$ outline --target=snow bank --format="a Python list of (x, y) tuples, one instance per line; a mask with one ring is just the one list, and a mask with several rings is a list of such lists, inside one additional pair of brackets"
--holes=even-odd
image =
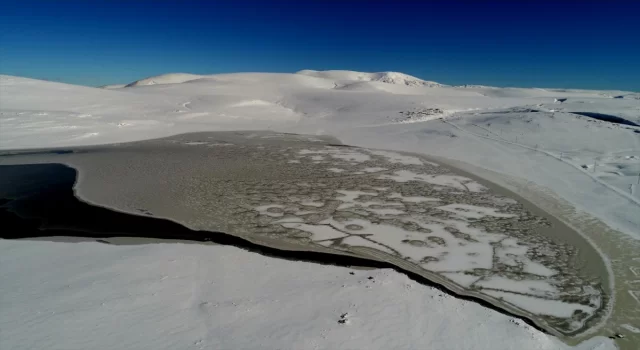
[[(232, 247), (191, 244), (110, 245), (92, 242), (68, 243), (0, 240), (0, 273), (3, 277), (0, 292), (4, 301), (0, 319), (4, 347), (15, 350), (39, 348), (74, 349), (327, 349), (407, 349), (414, 348), (511, 350), (516, 345), (523, 349), (570, 349), (556, 339), (535, 330), (522, 322), (470, 302), (462, 301), (420, 284), (392, 270), (365, 271), (269, 258)], [(575, 349), (615, 349), (612, 341), (605, 338), (594, 338)]]

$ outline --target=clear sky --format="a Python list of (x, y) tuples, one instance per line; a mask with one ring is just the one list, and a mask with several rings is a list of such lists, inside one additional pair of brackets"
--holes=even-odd
[(303, 69), (342, 69), (364, 71), (397, 71), (448, 84), (482, 84), (486, 85), (618, 89), (640, 91), (640, 1), (479, 1), (314, 1), (310, 0), (288, 1), (174, 1), (110, 0), (58, 1), (0, 0), (0, 73), (88, 85), (126, 83), (145, 77), (172, 72), (207, 74), (248, 71), (273, 72), (293, 72)]

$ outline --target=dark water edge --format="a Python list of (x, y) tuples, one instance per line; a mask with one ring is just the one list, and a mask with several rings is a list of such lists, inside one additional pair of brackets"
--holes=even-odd
[(620, 117), (601, 113), (589, 112), (569, 112), (571, 113), (592, 118), (595, 119), (612, 123), (624, 125), (640, 127), (640, 125), (633, 122)]
[(25, 164), (23, 165), (0, 165), (0, 239), (22, 239), (65, 236), (69, 237), (92, 238), (99, 242), (106, 238), (121, 237), (178, 240), (213, 243), (232, 246), (269, 257), (294, 261), (346, 267), (387, 268), (406, 275), (411, 279), (421, 284), (429, 286), (460, 299), (474, 302), (505, 315), (521, 319), (540, 332), (550, 334), (528, 318), (509, 312), (481, 299), (457, 294), (417, 274), (403, 270), (390, 263), (345, 255), (308, 251), (283, 250), (260, 245), (241, 238), (221, 232), (203, 231), (195, 231), (170, 220), (144, 215), (145, 210), (140, 208), (141, 215), (128, 214), (97, 206), (78, 200), (73, 190), (77, 175), (77, 170), (62, 164)]
[[(61, 164), (28, 164), (26, 165), (0, 165), (0, 222), (2, 226), (0, 238), (7, 239), (18, 239), (59, 236), (89, 238), (133, 237), (140, 238), (210, 242), (222, 245), (230, 245), (263, 255), (294, 260), (299, 260), (344, 266), (352, 265), (376, 268), (388, 268), (388, 264), (361, 258), (336, 255), (327, 260), (325, 253), (301, 251), (284, 251), (259, 245), (244, 239), (221, 232), (203, 231), (196, 231), (169, 220), (148, 216), (128, 214), (93, 205), (79, 200), (72, 191), (76, 180), (76, 170)], [(139, 209), (141, 213), (145, 213), (145, 209)]]

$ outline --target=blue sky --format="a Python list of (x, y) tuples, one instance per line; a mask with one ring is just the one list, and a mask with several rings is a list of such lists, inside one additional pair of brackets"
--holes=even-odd
[(303, 69), (343, 69), (365, 71), (398, 71), (448, 84), (483, 84), (487, 85), (619, 89), (640, 91), (640, 1), (354, 1), (166, 1), (104, 1), (100, 0), (70, 1), (0, 0), (0, 73), (88, 85), (123, 83), (168, 72), (185, 72), (205, 74), (248, 71), (277, 72), (293, 72)]

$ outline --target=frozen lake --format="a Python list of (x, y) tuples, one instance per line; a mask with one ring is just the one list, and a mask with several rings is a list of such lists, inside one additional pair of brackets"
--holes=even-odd
[(188, 134), (148, 141), (41, 152), (37, 151), (2, 157), (3, 164), (38, 163), (63, 163), (80, 170), (75, 192), (82, 201), (122, 212), (172, 220), (188, 228), (178, 232), (215, 231), (228, 233), (259, 245), (284, 250), (337, 254), (386, 263), (439, 284), (456, 294), (480, 299), (506, 311), (525, 317), (552, 334), (571, 339), (598, 327), (609, 318), (611, 291), (607, 268), (596, 250), (579, 234), (555, 218), (508, 191), (473, 175), (418, 155), (345, 146), (328, 137), (250, 131)]

